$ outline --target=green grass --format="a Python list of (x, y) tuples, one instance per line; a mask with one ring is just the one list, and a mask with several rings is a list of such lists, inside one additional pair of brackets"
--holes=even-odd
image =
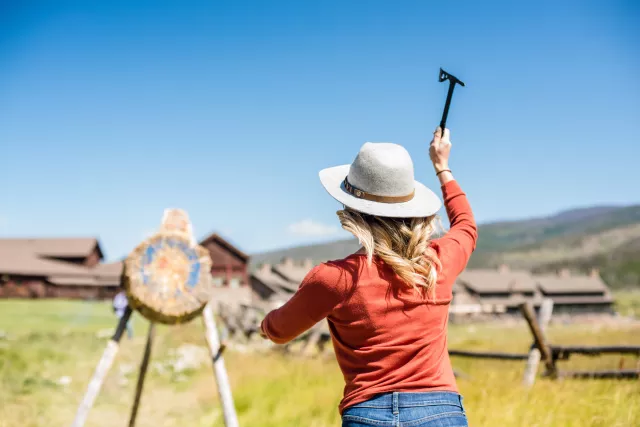
[(615, 303), (616, 311), (625, 316), (632, 316), (640, 318), (640, 289), (631, 289), (629, 290), (623, 290), (615, 292)]
[[(107, 341), (96, 336), (97, 331), (114, 328), (115, 320), (107, 303), (2, 300), (0, 304), (0, 330), (7, 334), (0, 342), (0, 426), (70, 426), (79, 402)], [(582, 427), (589, 426), (624, 427), (640, 425), (640, 381), (580, 380), (555, 381), (539, 379), (532, 390), (526, 392), (521, 385), (524, 362), (496, 362), (453, 358), (454, 367), (469, 377), (459, 380), (471, 426), (541, 426)], [(337, 408), (343, 385), (342, 376), (332, 355), (318, 359), (304, 359), (272, 353), (245, 354), (229, 351), (225, 356), (241, 427), (298, 426), (340, 426)], [(223, 426), (222, 415), (219, 405), (211, 366), (205, 364), (200, 368), (181, 374), (150, 369), (142, 399), (137, 426)], [(139, 315), (134, 317), (135, 336), (133, 340), (124, 339), (116, 361), (89, 416), (87, 426), (126, 426), (136, 380), (136, 372), (144, 347), (146, 323)], [(530, 343), (530, 337), (523, 326), (475, 325), (452, 325), (450, 332), (450, 348), (486, 349), (525, 352)], [(553, 325), (548, 332), (552, 343), (594, 345), (599, 344), (640, 344), (640, 326), (630, 325)], [(169, 359), (171, 350), (188, 343), (205, 346), (200, 320), (174, 327), (158, 326), (151, 363)], [(629, 370), (639, 361), (632, 357), (612, 357), (595, 358), (577, 357), (560, 364), (563, 369), (617, 369), (621, 363)], [(640, 298), (626, 294), (620, 297), (621, 308)], [(125, 366), (134, 367), (124, 383), (120, 370)], [(68, 386), (58, 385), (58, 378), (68, 375), (73, 380)]]

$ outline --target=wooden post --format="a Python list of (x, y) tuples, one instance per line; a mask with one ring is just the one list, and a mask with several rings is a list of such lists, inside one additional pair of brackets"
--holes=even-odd
[(203, 312), (203, 317), (206, 330), (206, 336), (211, 355), (213, 360), (214, 370), (219, 395), (223, 410), (224, 420), (226, 427), (239, 427), (228, 377), (224, 364), (222, 355), (220, 342), (214, 316), (209, 302)]
[[(541, 356), (540, 350), (537, 347), (532, 349), (529, 353), (523, 381), (525, 386), (530, 387), (534, 384)], [(553, 300), (547, 298), (543, 300), (538, 317), (538, 321), (542, 333), (544, 334), (547, 326), (550, 321), (553, 309)]]
[(521, 311), (527, 322), (533, 336), (536, 347), (538, 348), (541, 354), (542, 360), (544, 360), (547, 374), (554, 378), (557, 376), (557, 371), (551, 350), (546, 341), (543, 333), (536, 319), (532, 304), (528, 302), (520, 304)]
[(119, 320), (115, 333), (109, 341), (101, 359), (98, 364), (81, 403), (77, 411), (76, 416), (71, 427), (80, 427), (84, 426), (86, 419), (104, 380), (112, 364), (119, 349), (119, 343), (133, 310), (128, 305), (123, 315)]
[(140, 367), (134, 400), (129, 423), (129, 427), (133, 427), (135, 424), (137, 414), (142, 391), (149, 362), (153, 340), (155, 327), (155, 323), (150, 321), (144, 355)]

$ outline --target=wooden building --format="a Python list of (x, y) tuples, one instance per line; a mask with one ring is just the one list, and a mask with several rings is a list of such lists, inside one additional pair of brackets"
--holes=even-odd
[(211, 272), (214, 284), (217, 288), (214, 294), (214, 302), (220, 302), (232, 306), (237, 306), (240, 304), (249, 304), (251, 300), (251, 292), (249, 272), (249, 256), (216, 233), (215, 232), (202, 240), (199, 244), (204, 247), (209, 251), (212, 262), (212, 268)]
[[(121, 275), (123, 266), (122, 262), (102, 263), (103, 253), (97, 238), (19, 238), (17, 239), (0, 239), (0, 298), (60, 298), (83, 299), (111, 299), (119, 289)], [(202, 240), (201, 245), (208, 249), (212, 260), (212, 277), (218, 289), (213, 299), (235, 305), (242, 303), (249, 303), (251, 299), (251, 288), (249, 284), (248, 256), (219, 235), (214, 233)]]
[[(593, 270), (590, 275), (572, 273), (564, 269), (554, 274), (541, 275), (519, 270), (513, 271), (504, 265), (496, 269), (467, 269), (459, 276), (454, 291), (453, 311), (461, 313), (460, 304), (464, 304), (473, 311), (484, 313), (518, 313), (521, 302), (531, 302), (537, 309), (545, 297), (554, 301), (554, 312), (571, 314), (586, 313), (613, 313), (613, 299), (610, 291), (598, 274), (597, 270)], [(477, 306), (475, 310), (471, 307)]]
[(540, 293), (543, 297), (552, 299), (554, 302), (554, 311), (572, 314), (589, 313), (608, 313), (613, 312), (613, 297), (608, 287), (601, 278), (597, 269), (593, 269), (589, 275), (572, 275), (569, 270), (564, 269), (555, 274), (538, 275), (534, 276)]
[(13, 239), (0, 239), (0, 298), (51, 298), (96, 299), (112, 298), (118, 290), (121, 267), (120, 263), (101, 264), (104, 255), (96, 238), (33, 238)]
[[(613, 313), (613, 299), (607, 286), (595, 270), (589, 275), (572, 274), (564, 269), (556, 274), (538, 275), (522, 270), (511, 270), (504, 265), (496, 269), (468, 269), (462, 272), (453, 287), (453, 300), (449, 310), (453, 316), (460, 316), (487, 314), (494, 315), (519, 313), (519, 305), (523, 302), (532, 302), (535, 308), (539, 307), (544, 297), (554, 300), (554, 313), (580, 314), (585, 313), (592, 314)], [(276, 264), (262, 264), (253, 272), (251, 282), (254, 305), (278, 306), (291, 297), (313, 264), (310, 260), (294, 261), (290, 258), (285, 258)]]

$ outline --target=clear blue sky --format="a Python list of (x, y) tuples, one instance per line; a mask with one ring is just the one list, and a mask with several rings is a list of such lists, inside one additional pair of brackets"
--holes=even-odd
[(640, 199), (640, 10), (637, 1), (566, 2), (278, 1), (137, 2), (133, 1), (0, 2), (0, 236), (98, 235), (110, 260), (124, 255), (147, 234), (158, 227), (164, 207), (182, 207), (190, 213), (198, 237), (217, 230), (247, 252), (345, 236), (334, 213), (340, 207), (323, 191), (316, 174), (321, 168), (350, 162), (365, 141), (389, 141), (403, 144), (414, 157), (417, 179), (438, 190), (427, 156), (428, 141), (440, 118), (447, 87), (436, 80), (440, 65), (466, 82), (468, 87), (456, 90), (449, 119), (454, 147), (451, 166), (471, 200), (479, 222), (544, 215), (579, 206), (639, 203)]

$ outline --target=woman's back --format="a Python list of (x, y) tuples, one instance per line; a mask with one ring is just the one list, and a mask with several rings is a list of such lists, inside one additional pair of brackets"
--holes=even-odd
[[(411, 288), (405, 287), (398, 289), (393, 272), (381, 262), (377, 261), (368, 266), (365, 256), (353, 256), (334, 264), (335, 268), (357, 269), (361, 272), (355, 277), (357, 283), (352, 293), (328, 317), (335, 353), (346, 382), (343, 399), (340, 405), (341, 411), (346, 407), (369, 399), (377, 394), (394, 391), (402, 392), (417, 391), (457, 391), (447, 352), (446, 331), (448, 305), (428, 303)], [(439, 297), (451, 299), (444, 290)]]
[(329, 323), (336, 356), (346, 382), (343, 399), (340, 406), (341, 412), (347, 407), (367, 400), (380, 393), (391, 392), (458, 391), (447, 351), (447, 339), (446, 335), (449, 304), (452, 298), (452, 286), (457, 276), (464, 268), (475, 246), (477, 236), (475, 224), (467, 198), (454, 180), (442, 186), (445, 205), (452, 227), (444, 237), (431, 242), (429, 249), (440, 263), (437, 282), (433, 294), (421, 293), (405, 283), (378, 256), (368, 263), (366, 254), (355, 254), (344, 259), (319, 265), (308, 274), (298, 291), (283, 309), (272, 311), (263, 323), (263, 330), (274, 342), (287, 342), (325, 317)]

